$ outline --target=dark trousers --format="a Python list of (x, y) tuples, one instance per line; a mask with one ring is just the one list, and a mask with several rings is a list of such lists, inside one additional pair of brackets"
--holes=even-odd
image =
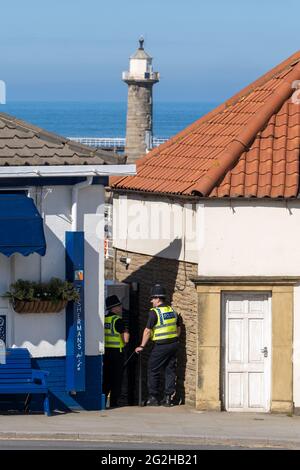
[(176, 390), (176, 376), (177, 354), (179, 342), (173, 342), (175, 343), (163, 344), (155, 344), (150, 355), (148, 363), (148, 386), (149, 394), (157, 397), (159, 395), (160, 387), (159, 383), (161, 370), (164, 370), (165, 380), (165, 394), (172, 395)]
[(121, 394), (122, 382), (124, 366), (124, 353), (118, 350), (120, 349), (106, 348), (104, 356), (103, 373), (103, 392), (107, 398), (110, 392), (110, 406), (118, 406), (118, 400)]

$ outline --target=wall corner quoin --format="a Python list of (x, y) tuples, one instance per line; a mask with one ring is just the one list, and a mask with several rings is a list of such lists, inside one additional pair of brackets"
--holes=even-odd
[(274, 413), (281, 413), (292, 414), (294, 411), (294, 405), (293, 401), (281, 401), (273, 400), (271, 404), (271, 412)]
[(197, 397), (196, 400), (196, 410), (203, 411), (221, 411), (221, 401), (219, 400), (202, 400)]

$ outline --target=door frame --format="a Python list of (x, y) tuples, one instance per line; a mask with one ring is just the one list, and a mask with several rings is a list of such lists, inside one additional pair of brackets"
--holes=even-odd
[(268, 348), (268, 360), (264, 371), (265, 379), (264, 384), (267, 384), (266, 401), (266, 407), (261, 410), (255, 409), (252, 411), (248, 409), (246, 410), (241, 409), (235, 410), (230, 410), (230, 412), (271, 412), (272, 394), (272, 291), (238, 290), (226, 290), (221, 292), (221, 351), (220, 384), (220, 388), (221, 408), (223, 411), (227, 411), (226, 404), (226, 339), (226, 298), (233, 296), (241, 296), (246, 298), (250, 295), (257, 295), (255, 296), (263, 295), (267, 296), (266, 309), (266, 316), (267, 314), (266, 322), (268, 330), (266, 344)]
[(294, 287), (300, 285), (300, 276), (197, 276), (192, 279), (196, 287), (198, 300), (197, 338), (196, 361), (196, 392), (195, 401), (197, 410), (221, 411), (221, 344), (222, 292), (238, 292), (242, 291), (249, 292), (269, 292), (272, 296), (272, 347), (271, 412), (292, 413), (294, 408), (293, 397), (293, 345)]

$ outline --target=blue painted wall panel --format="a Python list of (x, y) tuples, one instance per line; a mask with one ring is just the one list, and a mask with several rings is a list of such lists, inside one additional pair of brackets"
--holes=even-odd
[[(66, 366), (66, 357), (46, 358), (33, 358), (31, 367), (49, 371), (48, 383), (50, 391), (50, 400), (51, 410), (65, 411), (78, 410), (101, 410), (102, 402), (102, 356), (86, 356), (86, 391), (80, 392), (73, 396), (66, 392), (66, 376), (65, 372)], [(19, 403), (14, 403), (13, 397), (8, 397), (0, 396), (0, 410), (15, 409), (22, 410), (23, 402), (22, 404), (23, 396), (16, 397)], [(30, 407), (31, 411), (43, 411), (42, 398), (38, 395), (33, 395)]]
[(79, 301), (73, 302), (69, 302), (66, 309), (66, 353), (67, 357), (66, 368), (66, 389), (69, 391), (85, 391), (85, 329), (84, 306), (84, 232), (66, 232), (66, 276), (69, 281), (72, 282), (80, 297)]

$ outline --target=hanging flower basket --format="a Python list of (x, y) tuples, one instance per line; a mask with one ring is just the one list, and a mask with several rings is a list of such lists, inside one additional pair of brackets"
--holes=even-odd
[(66, 306), (68, 302), (67, 300), (51, 301), (45, 300), (25, 301), (17, 300), (13, 303), (13, 307), (16, 312), (21, 314), (30, 313), (57, 313), (63, 310)]
[(55, 278), (52, 278), (49, 282), (43, 283), (24, 280), (19, 280), (11, 285), (10, 291), (6, 292), (3, 297), (9, 298), (15, 311), (16, 312), (21, 314), (28, 313), (57, 313), (63, 310), (69, 301), (79, 301), (79, 294), (77, 290), (71, 282), (66, 281)]

